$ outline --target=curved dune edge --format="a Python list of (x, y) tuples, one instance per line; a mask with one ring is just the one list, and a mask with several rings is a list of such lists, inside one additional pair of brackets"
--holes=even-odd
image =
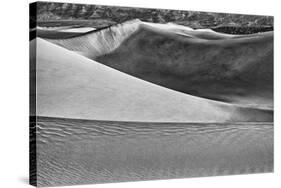
[(172, 33), (166, 33), (147, 27), (141, 29), (126, 40), (115, 50), (102, 56), (93, 57), (91, 53), (87, 53), (83, 52), (85, 56), (111, 67), (131, 75), (156, 84), (185, 93), (214, 100), (223, 101), (244, 106), (265, 109), (273, 109), (273, 33), (271, 32), (240, 37), (217, 40), (209, 40), (179, 36)]
[(244, 108), (188, 95), (165, 88), (133, 77), (88, 59), (84, 57), (39, 38), (36, 40), (31, 41), (31, 46), (37, 44), (37, 52), (36, 56), (37, 64), (37, 115), (42, 116), (101, 120), (116, 121), (170, 122), (208, 122), (247, 121), (272, 121), (272, 111)]
[(65, 38), (59, 39), (46, 39), (48, 41), (63, 47), (69, 50), (74, 51), (85, 56), (97, 57), (111, 52), (117, 48), (121, 43), (135, 32), (137, 31), (140, 25), (141, 21), (139, 20), (132, 20), (106, 28), (100, 30), (89, 32), (88, 33), (73, 37), (64, 39)]
[(131, 75), (162, 86), (185, 93), (214, 100), (228, 102), (234, 104), (242, 105), (249, 107), (273, 110), (273, 32), (269, 32), (246, 35), (233, 35), (218, 33), (209, 29), (197, 30), (187, 27), (170, 23), (166, 24), (162, 24), (143, 22), (139, 20), (133, 20), (97, 31), (91, 32), (80, 36), (67, 39), (47, 40), (51, 42), (106, 65)]
[(191, 38), (206, 40), (232, 38), (237, 35), (232, 35), (220, 33), (214, 31), (208, 30), (194, 30), (188, 27), (170, 23), (166, 24), (160, 24), (154, 23), (144, 22), (138, 19), (128, 21), (112, 26), (99, 30), (86, 33), (82, 35), (68, 38), (54, 39), (45, 39), (58, 45), (70, 50), (77, 52), (83, 55), (88, 57), (93, 58), (110, 53), (116, 49), (128, 38), (134, 33), (143, 28), (152, 30), (156, 32), (159, 32), (167, 34), (174, 34)]
[(56, 39), (71, 38), (83, 35), (85, 33), (91, 32), (91, 31), (95, 30), (95, 28), (87, 27), (74, 27), (67, 26), (69, 27), (50, 27), (52, 28), (46, 27), (40, 27), (34, 28), (31, 32), (33, 31), (34, 32), (36, 28), (36, 33), (37, 37), (44, 38), (52, 39)]
[(113, 51), (119, 47), (123, 42), (133, 34), (139, 31), (139, 29), (143, 29), (169, 35), (177, 35), (201, 41), (228, 39), (234, 39), (252, 37), (257, 37), (261, 34), (241, 35), (234, 35), (219, 33), (209, 29), (199, 29), (195, 30), (186, 26), (179, 25), (172, 23), (163, 24), (155, 23), (144, 22), (138, 19), (135, 19), (118, 24), (99, 30), (87, 32), (81, 35), (68, 38), (46, 39), (47, 40), (58, 45), (70, 50), (77, 52), (92, 59), (99, 56), (107, 54)]
[(48, 31), (65, 32), (82, 33), (91, 32), (89, 31), (93, 31), (96, 29), (92, 27), (73, 27), (69, 26), (53, 27), (43, 27), (37, 26), (36, 28), (37, 30)]

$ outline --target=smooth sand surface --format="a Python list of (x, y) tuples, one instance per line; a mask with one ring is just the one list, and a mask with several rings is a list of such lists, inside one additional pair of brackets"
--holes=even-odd
[(76, 37), (91, 31), (95, 30), (95, 28), (89, 27), (68, 26), (56, 27), (43, 27), (37, 26), (37, 27), (31, 30), (31, 31), (35, 31), (36, 28), (36, 33), (37, 37), (51, 39), (56, 39), (71, 38)]
[(165, 24), (151, 23), (147, 22), (143, 22), (138, 19), (127, 21), (104, 29), (91, 32), (85, 34), (77, 37), (73, 37), (68, 39), (62, 38), (49, 39), (50, 42), (57, 44), (66, 48), (70, 50), (75, 51), (84, 55), (92, 58), (112, 52), (114, 50), (121, 45), (123, 41), (124, 41), (134, 33), (144, 28), (155, 31), (155, 32), (175, 35), (179, 35), (192, 38), (205, 39), (219, 39), (230, 38), (235, 37), (235, 35), (231, 35), (219, 33), (209, 30), (194, 30), (191, 28), (171, 23)]
[(69, 32), (80, 33), (84, 33), (95, 30), (95, 28), (91, 27), (77, 27), (69, 26), (53, 27), (43, 27), (37, 26), (36, 29), (39, 30), (53, 31), (62, 32)]
[(225, 103), (205, 99), (185, 94), (175, 91), (141, 80), (108, 67), (68, 50), (39, 38), (36, 40), (31, 41), (31, 46), (37, 44), (37, 51), (36, 58), (33, 53), (31, 60), (37, 59), (37, 115), (43, 116), (73, 118), (101, 120), (159, 122), (214, 122), (241, 121), (272, 121), (273, 115), (272, 111), (247, 108), (243, 108)]
[(133, 20), (101, 30), (88, 33), (84, 35), (67, 39), (58, 39), (49, 41), (116, 69), (142, 79), (165, 87), (196, 96), (250, 107), (273, 110), (273, 32), (269, 32), (246, 35), (233, 35), (218, 33), (208, 29), (196, 30), (187, 27), (174, 24), (161, 24), (142, 22), (139, 20)]
[(120, 45), (118, 49), (108, 54), (94, 58), (97, 61), (121, 71), (162, 86), (186, 93), (206, 98), (248, 106), (269, 109), (273, 109), (273, 33), (271, 32), (245, 37), (219, 40), (214, 40), (196, 39), (160, 33), (146, 28), (140, 30)]

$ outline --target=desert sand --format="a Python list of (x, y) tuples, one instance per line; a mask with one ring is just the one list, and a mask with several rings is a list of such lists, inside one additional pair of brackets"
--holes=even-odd
[(117, 121), (167, 122), (201, 122), (256, 121), (272, 121), (273, 115), (272, 110), (262, 110), (250, 108), (246, 108), (189, 95), (168, 89), (142, 80), (113, 69), (42, 39), (38, 38), (39, 39), (31, 41), (31, 46), (37, 44), (37, 55), (33, 54), (32, 60), (37, 59), (37, 115), (43, 116), (100, 120)]
[(77, 26), (73, 25), (75, 26), (69, 26), (51, 27), (42, 27), (38, 26), (35, 28), (31, 29), (31, 31), (35, 32), (36, 29), (36, 33), (37, 37), (41, 37), (50, 39), (54, 39), (71, 38), (76, 37), (81, 35), (95, 30), (95, 28), (91, 27), (81, 27)]
[(38, 117), (37, 130), (37, 153), (38, 186), (51, 186), (75, 184), (98, 183), (128, 181), (136, 181), (152, 179), (184, 178), (188, 177), (209, 176), (273, 172), (273, 123), (232, 123), (215, 124), (202, 123), (159, 123), (127, 122), (63, 119), (64, 118), (48, 118)]
[(31, 111), (31, 115), (36, 115), (36, 122), (31, 123), (31, 134), (35, 134), (36, 142), (33, 142), (36, 169), (32, 171), (36, 176), (37, 186), (49, 186), (128, 181), (222, 175), (273, 172), (273, 32), (269, 32), (246, 35), (233, 35), (218, 33), (208, 29), (195, 30), (191, 28), (170, 23), (166, 24), (158, 24), (133, 20), (124, 23), (92, 31), (86, 29), (69, 27), (51, 28), (37, 28), (37, 38), (30, 41), (31, 79), (36, 80), (36, 90), (31, 90), (31, 97), (36, 98), (36, 112)]
[(139, 78), (180, 92), (219, 101), (262, 109), (273, 110), (273, 32), (268, 32), (246, 35), (231, 35), (218, 33), (208, 29), (196, 30), (187, 27), (174, 24), (160, 24), (143, 22), (139, 20), (133, 20), (104, 29), (87, 33), (83, 35), (66, 39), (60, 39), (48, 40), (51, 42), (89, 58), (126, 73)]
[(43, 27), (37, 26), (37, 28), (35, 29), (40, 30), (56, 31), (59, 32), (70, 32), (79, 33), (83, 33), (95, 30), (95, 28), (91, 27), (77, 27), (69, 26), (53, 27)]
[(148, 180), (273, 172), (274, 168), (273, 75), (273, 38), (274, 20), (273, 16), (266, 16), (145, 8), (60, 3), (36, 2), (30, 8), (30, 146), (30, 184), (38, 187), (63, 186), (68, 185)]

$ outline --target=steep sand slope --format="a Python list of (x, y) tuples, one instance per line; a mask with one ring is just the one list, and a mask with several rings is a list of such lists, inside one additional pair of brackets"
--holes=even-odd
[(52, 42), (70, 50), (75, 51), (89, 58), (124, 72), (156, 84), (192, 95), (248, 106), (269, 109), (273, 109), (273, 32), (269, 32), (242, 36), (222, 34), (209, 30), (194, 30), (190, 28), (173, 24), (164, 24), (146, 23), (139, 20), (134, 20), (105, 29), (69, 39), (53, 40), (49, 40)]
[(125, 41), (114, 52), (95, 58), (97, 61), (132, 75), (157, 84), (186, 93), (212, 99), (230, 102), (263, 108), (271, 108), (273, 103), (273, 33), (270, 32), (246, 37), (220, 40), (207, 40), (195, 38), (196, 39), (157, 32), (148, 28), (143, 28)]
[(207, 29), (201, 30), (194, 30), (191, 28), (171, 23), (165, 24), (159, 24), (155, 23), (143, 22), (138, 19), (133, 20), (129, 21), (119, 24), (103, 29), (91, 32), (89, 32), (84, 35), (68, 38), (63, 37), (59, 38), (61, 36), (56, 37), (48, 38), (50, 42), (57, 44), (66, 48), (70, 50), (75, 51), (84, 55), (88, 57), (94, 58), (101, 55), (107, 54), (111, 52), (121, 45), (123, 41), (130, 37), (134, 33), (136, 33), (139, 29), (144, 28), (148, 28), (161, 33), (176, 35), (180, 35), (191, 38), (210, 39), (208, 40), (217, 39), (232, 38), (236, 35), (231, 35), (219, 33)]
[(75, 51), (86, 56), (96, 57), (102, 55), (109, 53), (116, 49), (123, 41), (134, 33), (138, 29), (141, 22), (140, 20), (133, 20), (127, 22), (110, 27), (100, 30), (90, 32), (84, 35), (69, 38), (65, 39), (64, 38), (60, 39), (49, 39), (50, 42), (57, 44), (70, 50)]
[[(214, 122), (237, 121), (272, 121), (272, 111), (261, 110), (246, 108), (242, 108), (226, 104), (196, 97), (184, 94), (155, 85), (133, 77), (103, 65), (60, 47), (38, 38), (37, 41), (37, 52), (36, 57), (31, 57), (32, 60), (37, 59), (37, 115), (44, 116), (103, 120), (136, 121), (159, 121), (163, 122), (167, 121), (188, 122)], [(30, 45), (35, 45), (34, 39)]]
[(273, 104), (273, 33), (270, 32), (246, 37), (220, 40), (210, 40), (196, 39), (179, 36), (157, 32), (148, 28), (143, 28), (125, 41), (114, 52), (93, 59), (104, 64), (132, 75), (157, 84), (186, 93), (216, 100), (231, 102), (251, 106), (256, 106), (260, 108), (272, 108)]

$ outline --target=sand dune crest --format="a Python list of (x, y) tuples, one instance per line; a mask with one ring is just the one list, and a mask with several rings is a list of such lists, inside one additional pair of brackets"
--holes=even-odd
[[(137, 121), (159, 121), (163, 122), (167, 121), (186, 122), (214, 122), (237, 121), (272, 121), (272, 111), (268, 111), (246, 108), (242, 108), (180, 93), (133, 77), (88, 59), (75, 53), (38, 38), (36, 42), (37, 46), (37, 109), (38, 115), (44, 116), (102, 120)], [(34, 40), (31, 44), (35, 44)]]

